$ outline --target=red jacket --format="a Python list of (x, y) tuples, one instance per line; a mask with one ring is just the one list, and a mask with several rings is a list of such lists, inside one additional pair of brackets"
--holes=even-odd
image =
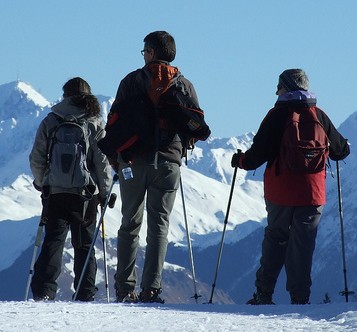
[(267, 200), (277, 205), (290, 206), (322, 205), (326, 204), (326, 171), (324, 170), (318, 173), (310, 174), (301, 174), (287, 173), (281, 170), (279, 175), (276, 175), (276, 159), (271, 167), (266, 168), (264, 175), (264, 193)]
[(316, 100), (314, 95), (306, 91), (293, 91), (280, 96), (277, 101), (274, 108), (270, 110), (261, 124), (259, 129), (253, 140), (251, 148), (244, 153), (240, 162), (241, 168), (248, 170), (255, 169), (266, 162), (266, 169), (264, 175), (264, 193), (267, 200), (277, 205), (290, 206), (323, 205), (326, 203), (326, 170), (313, 174), (298, 174), (282, 169), (277, 169), (278, 160), (282, 138), (284, 131), (288, 113), (287, 110), (292, 107), (297, 108), (313, 108), (324, 128), (330, 142), (329, 151), (329, 157), (333, 160), (340, 160), (345, 158), (349, 153), (349, 147), (347, 141), (336, 129), (326, 114), (320, 109), (316, 107)]

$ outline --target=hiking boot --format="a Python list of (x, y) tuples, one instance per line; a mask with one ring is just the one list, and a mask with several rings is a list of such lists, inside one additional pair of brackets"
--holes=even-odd
[(83, 297), (77, 296), (76, 301), (86, 302), (90, 302), (94, 301), (94, 296), (89, 296)]
[(265, 293), (257, 291), (253, 294), (253, 298), (246, 302), (246, 304), (253, 305), (272, 305), (276, 304), (272, 301), (272, 294), (270, 293)]
[(132, 290), (117, 290), (116, 293), (116, 302), (119, 303), (135, 303), (139, 302), (139, 299), (137, 294)]
[(301, 305), (310, 304), (309, 300), (309, 296), (303, 295), (291, 295), (291, 304), (296, 305)]
[[(90, 302), (94, 301), (94, 295), (96, 294), (90, 291), (83, 291), (76, 294), (75, 292), (72, 296), (72, 300), (83, 302)], [(97, 287), (96, 290), (98, 290)], [(76, 297), (75, 299), (73, 298)]]
[(165, 303), (164, 299), (163, 299), (158, 295), (160, 294), (162, 290), (161, 289), (157, 289), (151, 288), (152, 289), (148, 289), (142, 290), (142, 291), (139, 296), (140, 301), (144, 303), (161, 303), (161, 304)]
[(41, 294), (43, 295), (35, 295), (33, 296), (33, 300), (37, 302), (45, 302), (54, 300), (54, 298), (46, 294)]

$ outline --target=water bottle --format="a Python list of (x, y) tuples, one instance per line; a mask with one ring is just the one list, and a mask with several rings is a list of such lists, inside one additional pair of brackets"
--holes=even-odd
[(124, 178), (124, 180), (129, 180), (133, 178), (133, 175), (131, 167), (130, 166), (122, 169), (122, 173)]

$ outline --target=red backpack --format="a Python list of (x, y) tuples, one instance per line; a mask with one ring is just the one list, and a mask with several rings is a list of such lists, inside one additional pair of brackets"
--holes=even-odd
[(310, 107), (308, 108), (290, 108), (286, 123), (286, 126), (283, 134), (279, 158), (280, 164), (280, 168), (297, 173), (317, 173), (325, 169), (325, 167), (329, 153), (329, 142), (328, 137), (320, 121), (318, 120), (316, 112), (316, 107)]

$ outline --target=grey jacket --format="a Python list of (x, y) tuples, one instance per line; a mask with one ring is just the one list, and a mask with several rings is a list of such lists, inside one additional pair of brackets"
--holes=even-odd
[[(79, 116), (85, 114), (85, 110), (71, 104), (71, 98), (65, 98), (59, 103), (52, 107), (52, 112), (47, 115), (41, 122), (37, 132), (32, 150), (29, 157), (30, 163), (30, 167), (34, 177), (34, 182), (38, 187), (42, 187), (46, 182), (45, 175), (47, 167), (47, 156), (49, 152), (49, 147), (50, 141), (53, 131), (58, 124), (56, 115), (62, 118), (70, 114), (75, 116)], [(97, 146), (97, 141), (105, 136), (104, 123), (97, 117), (92, 117), (88, 119), (88, 126), (91, 132), (90, 139), (90, 145), (87, 157), (87, 164), (93, 179), (96, 185), (96, 190), (94, 194), (98, 194), (102, 197), (106, 196), (109, 190), (111, 183), (111, 168), (106, 157)], [(78, 193), (78, 189), (74, 188), (70, 188), (50, 187), (50, 194), (59, 193)]]

